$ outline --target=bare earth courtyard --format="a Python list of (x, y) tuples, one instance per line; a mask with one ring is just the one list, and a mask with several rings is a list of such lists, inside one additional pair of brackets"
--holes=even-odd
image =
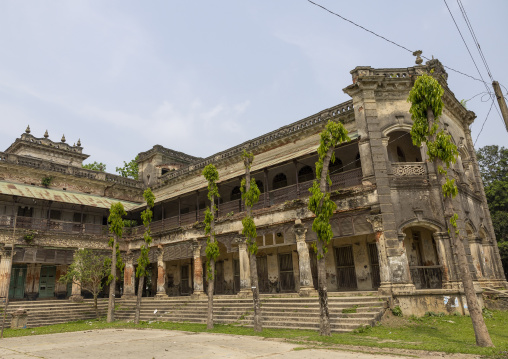
[[(304, 358), (322, 359), (331, 358), (362, 358), (377, 359), (404, 358), (404, 354), (390, 355), (320, 349), (301, 349), (300, 345), (254, 337), (244, 336), (159, 330), (107, 329), (77, 332), (10, 338), (0, 340), (0, 359), (45, 358), (49, 359), (66, 358), (95, 358), (99, 359), (114, 358), (137, 358), (141, 359), (176, 358), (289, 358), (295, 359)], [(452, 356), (458, 358), (475, 357), (466, 355)], [(434, 355), (424, 355), (419, 357), (434, 357)], [(415, 357), (414, 354), (407, 357)]]

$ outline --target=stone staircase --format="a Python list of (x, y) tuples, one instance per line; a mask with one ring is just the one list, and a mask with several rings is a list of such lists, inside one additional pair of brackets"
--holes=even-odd
[[(381, 317), (387, 307), (387, 298), (378, 296), (376, 292), (350, 292), (346, 293), (331, 293), (328, 299), (330, 315), (331, 328), (333, 332), (349, 332), (361, 326), (374, 325)], [(263, 324), (263, 328), (285, 328), (315, 330), (319, 330), (319, 305), (317, 297), (299, 297), (295, 295), (261, 295), (261, 305)], [(10, 324), (10, 313), (20, 308), (26, 309), (28, 313), (28, 328), (79, 320), (90, 320), (96, 318), (92, 300), (86, 300), (82, 303), (76, 303), (60, 300), (47, 300), (48, 301), (12, 302), (9, 306), (6, 323)], [(174, 297), (165, 299), (143, 298), (140, 319), (144, 321), (156, 321), (206, 323), (207, 311), (207, 298), (195, 299), (188, 297)], [(253, 317), (252, 298), (239, 298), (235, 296), (214, 296), (214, 315), (215, 323), (251, 327)], [(115, 320), (134, 321), (135, 300), (117, 299), (116, 303)], [(98, 305), (100, 316), (105, 316), (107, 309), (107, 299), (100, 299)]]
[[(80, 320), (89, 320), (97, 318), (93, 305), (93, 300), (86, 300), (81, 303), (76, 303), (65, 300), (42, 300), (40, 301), (18, 301), (9, 303), (6, 319), (6, 327), (10, 327), (11, 316), (10, 314), (19, 309), (25, 309), (28, 313), (28, 328), (57, 324)], [(99, 316), (105, 316), (107, 311), (107, 299), (100, 299), (98, 302), (98, 312)], [(3, 309), (1, 314), (3, 317)]]
[[(319, 330), (319, 305), (317, 297), (306, 297), (261, 296), (261, 302), (263, 328), (285, 328), (315, 330)], [(372, 293), (368, 295), (353, 295), (347, 292), (347, 296), (334, 294), (328, 298), (331, 326), (332, 332), (349, 332), (361, 326), (374, 325), (381, 317), (387, 307), (387, 298), (377, 296)], [(143, 298), (140, 319), (144, 321), (158, 321), (206, 323), (207, 311), (207, 299), (193, 300), (183, 297), (176, 299), (155, 300), (151, 298)], [(214, 301), (214, 317), (215, 323), (237, 325), (251, 327), (253, 318), (252, 299), (229, 296), (215, 296)], [(116, 320), (134, 320), (135, 300), (119, 300), (120, 306), (116, 313)]]

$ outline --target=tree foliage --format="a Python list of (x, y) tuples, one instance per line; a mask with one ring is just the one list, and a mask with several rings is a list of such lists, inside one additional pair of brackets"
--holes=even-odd
[(502, 261), (505, 273), (508, 277), (508, 149), (494, 145), (481, 147), (477, 152), (477, 157), (483, 182), (485, 186), (485, 192), (487, 200)]
[(58, 280), (63, 283), (75, 283), (80, 284), (82, 290), (89, 292), (93, 295), (95, 308), (97, 311), (97, 297), (103, 289), (103, 279), (110, 275), (110, 266), (106, 260), (107, 256), (105, 254), (95, 251), (87, 249), (79, 249), (75, 254), (72, 263), (65, 274)]
[(155, 197), (151, 189), (149, 187), (144, 191), (143, 196), (147, 204), (147, 208), (141, 213), (141, 218), (143, 222), (145, 229), (143, 236), (145, 243), (141, 246), (140, 251), (140, 255), (137, 261), (138, 265), (136, 269), (136, 276), (139, 277), (143, 276), (147, 276), (146, 268), (150, 264), (149, 257), (149, 252), (152, 241), (150, 225), (152, 221), (153, 217), (153, 213), (152, 209), (154, 206), (155, 201)]
[(134, 159), (129, 162), (128, 163), (124, 161), (124, 166), (122, 167), (116, 167), (115, 171), (121, 176), (124, 177), (131, 178), (137, 180), (138, 178), (138, 174), (139, 170), (138, 165), (138, 160), (139, 156), (136, 156), (135, 159)]
[(206, 264), (207, 268), (207, 275), (209, 280), (213, 280), (213, 273), (211, 269), (211, 260), (215, 261), (220, 254), (218, 244), (214, 239), (215, 234), (214, 232), (213, 225), (215, 218), (215, 213), (217, 209), (214, 202), (216, 197), (220, 197), (217, 184), (216, 182), (219, 180), (219, 175), (217, 169), (213, 164), (209, 164), (203, 169), (202, 174), (208, 182), (208, 192), (207, 196), (210, 201), (210, 207), (207, 208), (205, 212), (205, 234), (209, 235), (207, 239), (206, 254), (207, 260)]
[(106, 170), (106, 164), (105, 164), (101, 162), (94, 161), (93, 163), (83, 164), (82, 167), (83, 168), (87, 169), (101, 172), (105, 172)]
[[(333, 163), (335, 162), (335, 156), (333, 149), (339, 144), (350, 140), (348, 133), (343, 124), (339, 122), (329, 121), (320, 136), (320, 144), (317, 151), (319, 156), (316, 166), (316, 178), (313, 183), (313, 186), (308, 190), (311, 194), (308, 207), (315, 215), (312, 228), (317, 235), (318, 240), (325, 244), (323, 247), (324, 254), (318, 253), (318, 258), (326, 253), (328, 244), (333, 236), (330, 219), (336, 208), (335, 202), (330, 199), (330, 193), (322, 190), (321, 186), (322, 174), (325, 163), (325, 159), (331, 149), (331, 155), (329, 160)], [(331, 186), (331, 180), (327, 169), (326, 175), (326, 182)], [(328, 170), (328, 163), (326, 167)]]
[[(115, 239), (114, 236), (118, 238), (122, 238), (123, 232), (124, 222), (122, 217), (127, 214), (123, 206), (120, 202), (112, 203), (110, 210), (110, 214), (108, 218), (109, 228), (110, 233), (114, 235), (109, 238), (109, 244), (112, 249), (114, 244)], [(124, 267), (119, 247), (119, 243), (116, 243), (116, 268), (122, 271)], [(105, 262), (107, 265), (111, 265), (111, 258), (106, 258)], [(108, 279), (109, 284), (113, 279), (113, 275), (114, 274), (110, 273)]]
[[(451, 136), (443, 130), (438, 131), (439, 125), (439, 118), (442, 113), (444, 105), (442, 98), (444, 90), (435, 78), (427, 74), (423, 74), (417, 78), (414, 85), (409, 94), (408, 100), (411, 104), (410, 111), (413, 122), (411, 133), (413, 144), (419, 147), (424, 143), (427, 145), (427, 152), (430, 161), (440, 160), (448, 168), (455, 162), (458, 155), (458, 151), (456, 146), (451, 140)], [(445, 177), (445, 183), (442, 184), (442, 188), (444, 197), (455, 197), (459, 192), (454, 180), (448, 177), (448, 171), (439, 164), (438, 172)], [(453, 214), (450, 222), (456, 232), (458, 233), (455, 214)], [(434, 118), (434, 122), (429, 124), (428, 115), (429, 108), (433, 112)]]

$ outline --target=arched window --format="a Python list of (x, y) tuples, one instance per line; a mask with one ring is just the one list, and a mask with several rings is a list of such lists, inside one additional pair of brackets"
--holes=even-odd
[(300, 183), (303, 182), (310, 181), (314, 179), (314, 174), (312, 168), (309, 166), (303, 166), (298, 172), (298, 180)]
[(359, 152), (358, 152), (355, 159), (355, 168), (361, 168), (361, 163), (360, 156)]
[(343, 172), (344, 170), (342, 161), (338, 158), (336, 156), (335, 161), (333, 164), (330, 160), (329, 170), (329, 174), (333, 174)]
[(264, 193), (264, 186), (262, 181), (258, 180), (256, 180), (256, 182), (257, 186), (261, 193)]
[(284, 173), (280, 173), (276, 175), (273, 180), (273, 187), (272, 185), (273, 190), (288, 186), (287, 185), (287, 178), (285, 174)]
[(404, 153), (400, 147), (398, 145), (396, 149), (397, 153), (398, 162), (406, 162), (406, 159)]
[(230, 199), (231, 201), (240, 199), (241, 197), (241, 193), (240, 188), (241, 187), (237, 186), (235, 187), (234, 187), (231, 193), (231, 197)]

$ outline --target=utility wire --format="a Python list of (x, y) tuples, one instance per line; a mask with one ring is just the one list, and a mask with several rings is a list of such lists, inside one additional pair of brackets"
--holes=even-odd
[(479, 52), (481, 58), (486, 68), (488, 74), (492, 82), (494, 81), (494, 80), (487, 62), (475, 33), (467, 15), (467, 13), (461, 1), (462, 0), (457, 0), (457, 2), (462, 13), (462, 15), (466, 23), (476, 45)]
[[(311, 0), (306, 0), (310, 3), (340, 18), (345, 21), (349, 22), (355, 26), (360, 28), (367, 32), (368, 32), (386, 41), (407, 51), (411, 53), (415, 52), (406, 47), (397, 43), (362, 26), (346, 18), (339, 14), (334, 12), (323, 6)], [(483, 79), (479, 79), (460, 71), (447, 66), (443, 65), (445, 68), (480, 82), (487, 83)], [(431, 60), (423, 55), (421, 56), (427, 60)]]
[[(496, 97), (490, 90), (490, 88), (484, 80), (482, 75), (466, 42), (450, 9), (446, 0), (443, 0), (458, 31), (469, 54), (479, 74), (481, 79), (485, 86), (488, 93), (493, 101)], [(490, 71), (487, 64), (484, 60), (483, 54), (479, 46), (475, 40), (475, 43), (478, 47), (481, 54), (482, 59), (492, 81), (493, 81)], [(494, 106), (500, 118), (503, 123), (502, 116), (497, 106)], [(475, 38), (474, 32), (468, 24), (468, 27), (474, 40)], [(468, 19), (464, 21), (469, 24)], [(463, 13), (466, 19), (467, 15)], [(462, 5), (460, 3), (459, 7)], [(482, 128), (485, 123), (485, 120)], [(490, 109), (489, 112), (490, 114)]]
[(477, 146), (476, 145), (476, 143), (483, 129), (486, 122), (491, 111), (492, 107), (494, 103), (494, 100), (492, 100), (490, 108), (484, 121), (483, 122), (482, 126), (479, 133), (478, 134), (475, 140), (473, 147)]

